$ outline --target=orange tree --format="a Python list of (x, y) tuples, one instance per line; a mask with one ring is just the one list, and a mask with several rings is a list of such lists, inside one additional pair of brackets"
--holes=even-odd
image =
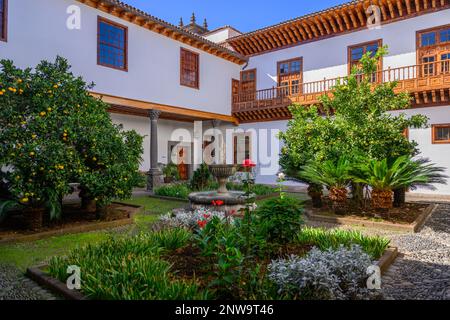
[[(102, 163), (103, 181), (105, 185), (101, 195), (105, 204), (116, 196), (130, 195), (132, 185), (136, 180), (142, 146), (142, 138), (133, 131), (124, 133), (120, 127), (113, 125), (107, 111), (107, 105), (100, 100), (92, 97), (88, 92), (94, 84), (87, 85), (82, 78), (74, 76), (70, 71), (70, 67), (65, 59), (58, 57), (54, 63), (43, 61), (34, 68), (22, 69), (15, 67), (11, 60), (0, 60), (0, 171), (1, 191), (0, 214), (5, 211), (7, 206), (15, 202), (29, 208), (48, 208), (52, 218), (59, 217), (61, 212), (61, 198), (71, 192), (70, 183), (83, 182), (87, 176), (98, 174), (98, 166), (92, 166), (91, 162)], [(113, 154), (118, 149), (118, 155)], [(110, 179), (103, 178), (110, 175)]]
[(353, 69), (350, 75), (334, 87), (332, 96), (325, 95), (320, 98), (321, 107), (314, 106), (306, 108), (299, 106), (291, 106), (293, 118), (289, 123), (287, 129), (280, 137), (284, 144), (280, 161), (281, 165), (286, 172), (292, 176), (298, 176), (304, 166), (310, 161), (322, 163), (329, 161), (336, 163), (340, 157), (344, 157), (352, 162), (360, 157), (379, 160), (386, 159), (390, 162), (403, 155), (414, 155), (418, 153), (417, 144), (405, 138), (403, 133), (406, 128), (411, 127), (417, 128), (426, 127), (428, 119), (422, 115), (414, 115), (410, 117), (391, 114), (387, 111), (406, 109), (410, 107), (410, 97), (408, 93), (395, 93), (396, 82), (389, 82), (373, 85), (373, 75), (376, 70), (377, 63), (387, 52), (386, 48), (380, 48), (376, 54), (370, 52), (364, 55), (361, 61), (361, 66)]

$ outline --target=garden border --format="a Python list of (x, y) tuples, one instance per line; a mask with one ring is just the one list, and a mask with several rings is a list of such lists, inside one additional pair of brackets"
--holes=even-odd
[(29, 242), (43, 239), (48, 238), (55, 236), (69, 234), (74, 234), (111, 229), (123, 226), (130, 225), (134, 223), (134, 216), (138, 213), (143, 210), (143, 206), (136, 205), (119, 202), (113, 202), (113, 204), (121, 205), (133, 208), (129, 214), (129, 218), (112, 221), (98, 222), (85, 225), (76, 226), (41, 232), (33, 234), (26, 235), (12, 236), (0, 239), (0, 244), (18, 243), (25, 242)]
[(402, 224), (387, 222), (380, 222), (360, 219), (354, 218), (348, 218), (344, 216), (315, 214), (310, 208), (305, 209), (305, 213), (309, 220), (319, 222), (328, 223), (332, 223), (341, 225), (360, 226), (373, 229), (389, 230), (394, 231), (401, 231), (413, 233), (417, 233), (431, 215), (436, 209), (440, 204), (429, 204), (429, 205), (422, 214), (420, 214), (414, 222), (410, 224)]
[[(53, 293), (60, 295), (69, 300), (89, 300), (89, 298), (81, 293), (80, 291), (68, 289), (66, 285), (62, 282), (57, 279), (50, 276), (41, 269), (48, 268), (48, 265), (42, 265), (36, 266), (27, 269), (26, 274), (29, 278), (51, 291)], [(380, 268), (382, 276), (384, 274), (395, 260), (398, 255), (398, 247), (388, 247), (385, 251), (382, 256), (377, 262), (377, 264)]]
[[(69, 300), (90, 300), (78, 290), (72, 290), (68, 289), (66, 285), (57, 279), (50, 276), (42, 270), (49, 266), (44, 264), (34, 267), (28, 268), (26, 273), (27, 277), (56, 294), (60, 295)], [(380, 268), (382, 275), (387, 271), (398, 255), (398, 251), (397, 247), (388, 247), (384, 252), (380, 259), (378, 260), (377, 264)]]

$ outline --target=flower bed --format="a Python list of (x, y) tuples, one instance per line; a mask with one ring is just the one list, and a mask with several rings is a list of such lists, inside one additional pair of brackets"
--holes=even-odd
[[(164, 216), (155, 226), (153, 232), (129, 238), (112, 238), (100, 244), (77, 249), (67, 256), (52, 259), (48, 269), (51, 276), (65, 282), (67, 278), (67, 266), (76, 265), (82, 268), (82, 294), (92, 299), (248, 299), (348, 299), (371, 298), (379, 295), (379, 291), (368, 291), (365, 286), (367, 268), (378, 260), (389, 245), (389, 241), (381, 238), (366, 237), (356, 232), (341, 231), (334, 233), (303, 228), (301, 222), (301, 208), (286, 198), (268, 200), (250, 215), (243, 218), (225, 217), (220, 213), (201, 211)], [(267, 217), (263, 214), (269, 207), (285, 211), (274, 217)], [(313, 265), (319, 261), (321, 268), (297, 269), (298, 265)], [(334, 285), (326, 290), (316, 287), (315, 283), (330, 283)], [(287, 277), (300, 286), (291, 287), (281, 280)], [(283, 275), (283, 265), (289, 266), (289, 274)], [(286, 211), (283, 206), (292, 206), (292, 211)], [(280, 234), (291, 234), (281, 238)], [(297, 226), (296, 232), (291, 226)]]

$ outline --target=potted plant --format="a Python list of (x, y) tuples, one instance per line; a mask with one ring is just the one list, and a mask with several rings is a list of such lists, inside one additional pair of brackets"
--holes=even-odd
[(178, 168), (177, 165), (172, 162), (168, 164), (163, 168), (164, 179), (164, 183), (171, 183), (180, 179)]
[(311, 162), (304, 167), (301, 173), (301, 176), (308, 181), (325, 186), (329, 189), (329, 197), (332, 202), (334, 210), (336, 214), (345, 214), (345, 206), (347, 199), (347, 187), (351, 179), (350, 173), (351, 165), (349, 161), (345, 158), (340, 158), (337, 162), (331, 161), (326, 161), (322, 163), (318, 162)]
[(417, 186), (421, 185), (428, 186), (433, 183), (444, 182), (442, 173), (443, 169), (430, 164), (427, 160), (412, 160), (411, 156), (406, 155), (398, 158), (390, 162), (386, 159), (380, 160), (368, 160), (358, 165), (358, 169), (359, 175), (355, 177), (355, 181), (364, 183), (368, 185), (372, 188), (371, 202), (373, 208), (386, 212), (393, 207), (393, 202), (394, 190), (399, 189), (405, 189), (413, 186)]

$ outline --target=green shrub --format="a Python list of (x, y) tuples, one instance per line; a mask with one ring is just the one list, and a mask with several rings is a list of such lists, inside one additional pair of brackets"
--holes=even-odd
[(183, 199), (187, 200), (189, 195), (191, 192), (187, 184), (183, 183), (178, 183), (176, 184), (164, 185), (155, 189), (155, 195), (161, 196), (168, 197)]
[(192, 237), (192, 233), (185, 229), (181, 228), (175, 228), (173, 229), (168, 229), (153, 233), (149, 234), (149, 237), (153, 243), (166, 250), (171, 251), (181, 248), (187, 245), (189, 241)]
[(301, 244), (313, 245), (322, 250), (334, 249), (338, 249), (340, 245), (343, 245), (349, 247), (353, 244), (360, 245), (364, 251), (374, 259), (380, 258), (388, 247), (390, 242), (389, 240), (378, 236), (374, 237), (365, 236), (361, 233), (357, 231), (336, 229), (337, 230), (328, 230), (317, 228), (304, 228), (298, 233), (296, 241)]
[(178, 180), (180, 179), (180, 177), (177, 165), (171, 162), (172, 163), (167, 164), (163, 169), (163, 173), (166, 178)]
[(193, 190), (198, 191), (205, 190), (205, 189), (209, 184), (212, 180), (212, 176), (207, 164), (203, 163), (199, 167), (194, 173), (192, 178), (190, 182), (190, 188)]
[[(75, 265), (81, 268), (82, 282), (82, 292), (91, 299), (114, 300), (175, 300), (208, 299), (209, 295), (207, 291), (202, 291), (196, 283), (191, 281), (173, 280), (170, 274), (171, 265), (160, 258), (161, 246), (165, 241), (151, 235), (142, 234), (132, 238), (111, 238), (97, 245), (90, 245), (74, 250), (66, 257), (58, 257), (52, 258), (49, 264), (49, 273), (65, 283), (68, 276), (66, 272), (68, 266)], [(173, 245), (172, 241), (168, 242)]]
[(268, 242), (273, 242), (277, 244), (285, 244), (291, 242), (299, 231), (303, 223), (302, 218), (302, 208), (298, 200), (290, 197), (286, 197), (282, 198), (275, 198), (267, 200), (256, 210), (258, 228), (258, 232), (265, 237)]

